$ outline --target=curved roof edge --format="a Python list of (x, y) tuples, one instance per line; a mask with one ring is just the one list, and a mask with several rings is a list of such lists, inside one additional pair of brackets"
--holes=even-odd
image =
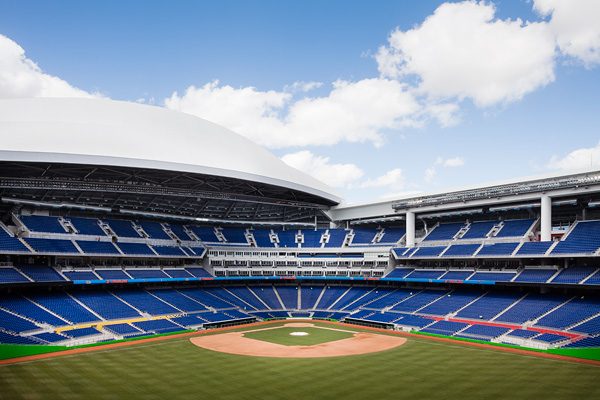
[(344, 201), (340, 193), (311, 176), (289, 166), (272, 153), (246, 138), (228, 129), (198, 117), (158, 107), (104, 99), (34, 98), (30, 99), (0, 99), (0, 130), (4, 133), (0, 160), (13, 161), (68, 163), (146, 168), (213, 175), (264, 183), (307, 193), (338, 204)]

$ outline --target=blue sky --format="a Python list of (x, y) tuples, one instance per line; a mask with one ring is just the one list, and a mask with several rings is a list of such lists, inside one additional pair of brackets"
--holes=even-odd
[(191, 113), (228, 127), (268, 148), (283, 160), (337, 188), (350, 203), (422, 191), (438, 190), (544, 173), (600, 165), (600, 4), (597, 0), (465, 1), (227, 1), (213, 2), (191, 1), (0, 1), (0, 97), (91, 96), (144, 103)]

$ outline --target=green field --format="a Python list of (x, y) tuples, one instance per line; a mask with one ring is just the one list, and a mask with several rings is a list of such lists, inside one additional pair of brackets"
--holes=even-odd
[(380, 398), (413, 399), (594, 399), (600, 397), (600, 367), (434, 341), (423, 338), (410, 338), (406, 344), (388, 351), (364, 355), (313, 359), (294, 359), (239, 356), (205, 350), (195, 346), (186, 338), (174, 338), (161, 341), (5, 366), (0, 366), (0, 399), (202, 399), (207, 398), (230, 399), (309, 399), (330, 398), (353, 399)]
[[(245, 333), (243, 337), (289, 346), (308, 346), (345, 339), (353, 337), (353, 333), (327, 329), (305, 327), (301, 328), (295, 327), (282, 327), (275, 329), (261, 330)], [(306, 332), (310, 335), (305, 336), (291, 336), (290, 333), (298, 331)]]

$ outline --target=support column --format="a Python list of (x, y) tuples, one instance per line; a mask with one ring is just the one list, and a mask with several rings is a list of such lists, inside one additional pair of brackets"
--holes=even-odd
[(551, 198), (548, 196), (542, 196), (541, 199), (541, 230), (540, 228), (541, 234), (541, 241), (551, 241), (551, 221), (552, 207)]
[(406, 214), (406, 246), (409, 247), (414, 247), (415, 245), (415, 213), (411, 211), (407, 211)]

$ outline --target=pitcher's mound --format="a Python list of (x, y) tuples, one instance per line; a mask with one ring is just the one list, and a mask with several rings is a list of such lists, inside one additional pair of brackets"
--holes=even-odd
[[(362, 332), (355, 332), (353, 337), (346, 339), (309, 346), (287, 346), (243, 337), (243, 332), (231, 332), (215, 335), (194, 337), (189, 340), (196, 345), (209, 350), (233, 354), (266, 357), (293, 358), (310, 358), (343, 356), (364, 354), (392, 349), (405, 343), (407, 338)], [(310, 323), (303, 326), (321, 328)]]

